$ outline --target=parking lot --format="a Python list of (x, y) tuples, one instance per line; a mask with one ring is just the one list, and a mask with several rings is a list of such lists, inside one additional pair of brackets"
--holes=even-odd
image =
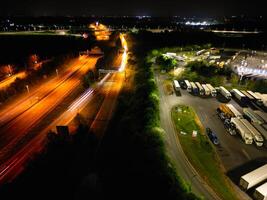
[[(192, 106), (196, 111), (204, 127), (208, 127), (212, 129), (217, 135), (220, 143), (220, 145), (216, 146), (217, 152), (221, 159), (226, 172), (232, 170), (241, 166), (251, 161), (258, 159), (264, 158), (266, 157), (267, 149), (264, 147), (258, 147), (254, 144), (250, 145), (245, 144), (242, 139), (240, 135), (235, 135), (233, 136), (228, 133), (223, 124), (223, 123), (216, 114), (216, 110), (221, 102), (216, 98), (212, 97), (204, 98), (197, 96), (192, 95), (185, 90), (181, 90), (181, 96), (177, 96), (176, 94), (170, 95), (168, 97), (170, 103), (174, 106), (178, 104), (182, 104)], [(242, 109), (233, 99), (229, 103), (233, 104), (242, 114)]]

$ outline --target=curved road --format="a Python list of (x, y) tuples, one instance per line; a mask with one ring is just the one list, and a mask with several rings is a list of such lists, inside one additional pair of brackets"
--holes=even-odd
[(161, 79), (160, 76), (156, 74), (156, 82), (158, 86), (159, 90), (160, 100), (160, 106), (161, 126), (166, 132), (165, 136), (165, 140), (167, 151), (171, 159), (175, 165), (178, 175), (182, 177), (186, 182), (190, 183), (193, 192), (200, 196), (202, 196), (206, 199), (211, 200), (215, 200), (213, 199), (219, 200), (221, 199), (206, 183), (200, 176), (196, 171), (189, 161), (184, 153), (180, 143), (174, 126), (172, 122), (171, 113), (172, 105), (166, 97), (164, 93), (163, 83), (164, 79)]

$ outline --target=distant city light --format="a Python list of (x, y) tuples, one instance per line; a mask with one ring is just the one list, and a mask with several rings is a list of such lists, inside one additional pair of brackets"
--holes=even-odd
[(186, 25), (195, 26), (207, 26), (211, 24), (205, 21), (201, 22), (192, 22), (188, 21), (184, 24)]

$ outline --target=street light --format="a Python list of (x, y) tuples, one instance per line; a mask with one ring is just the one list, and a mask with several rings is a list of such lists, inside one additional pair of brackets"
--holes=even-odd
[(28, 94), (30, 93), (29, 86), (30, 85), (26, 85), (26, 87)]
[(9, 70), (9, 74), (12, 75), (12, 70), (10, 65), (8, 65)]

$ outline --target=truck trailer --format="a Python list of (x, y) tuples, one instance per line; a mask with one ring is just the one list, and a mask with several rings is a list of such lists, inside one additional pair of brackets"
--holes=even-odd
[(210, 84), (206, 84), (206, 85), (209, 89), (211, 91), (211, 95), (214, 97), (218, 96), (217, 95), (217, 92), (215, 88)]
[(264, 142), (264, 140), (262, 136), (259, 132), (250, 122), (245, 119), (240, 120), (242, 121), (242, 122), (251, 133), (253, 138), (253, 140), (257, 146), (263, 146)]
[(250, 108), (243, 108), (243, 111), (246, 117), (250, 122), (254, 122), (259, 124), (263, 124), (263, 119)]
[(238, 101), (242, 106), (246, 105), (247, 101), (247, 97), (240, 91), (236, 89), (234, 89), (231, 91), (233, 95)]
[(192, 87), (192, 92), (194, 95), (198, 95), (198, 89), (194, 82), (190, 82), (190, 83)]
[(226, 99), (230, 100), (232, 96), (230, 92), (222, 86), (219, 87), (219, 91)]
[(264, 139), (264, 146), (267, 147), (267, 131), (263, 126), (258, 124), (259, 123), (253, 123), (252, 121), (252, 124), (260, 133), (263, 137)]
[(254, 193), (253, 196), (255, 200), (267, 200), (267, 183), (264, 183), (264, 184), (256, 188)]
[(243, 115), (231, 104), (220, 104), (219, 109), (222, 113), (223, 112), (226, 117), (230, 119), (230, 118), (235, 117), (241, 119), (239, 118), (243, 118)]
[(194, 84), (198, 87), (199, 95), (203, 96), (204, 94), (205, 96), (205, 91), (202, 86), (199, 82), (197, 82)]
[(180, 86), (179, 82), (176, 80), (173, 81), (175, 91), (178, 92), (180, 92), (181, 87)]
[(253, 138), (251, 133), (241, 120), (243, 119), (239, 119), (234, 117), (235, 118), (231, 118), (231, 122), (235, 128), (235, 130), (242, 138), (246, 145), (247, 144), (252, 144), (253, 142)]
[(264, 165), (244, 175), (240, 178), (240, 180), (239, 184), (243, 190), (247, 190), (259, 184), (267, 179), (267, 164)]
[(247, 91), (247, 93), (251, 95), (253, 97), (254, 97), (255, 100), (254, 101), (258, 106), (262, 106), (263, 104), (263, 103), (260, 96), (257, 94), (251, 91)]
[(211, 95), (211, 91), (210, 90), (207, 86), (208, 85), (202, 84), (202, 86), (205, 92), (205, 96), (210, 96)]
[(192, 87), (189, 81), (187, 80), (183, 81), (185, 82), (187, 91), (190, 92), (192, 91)]

